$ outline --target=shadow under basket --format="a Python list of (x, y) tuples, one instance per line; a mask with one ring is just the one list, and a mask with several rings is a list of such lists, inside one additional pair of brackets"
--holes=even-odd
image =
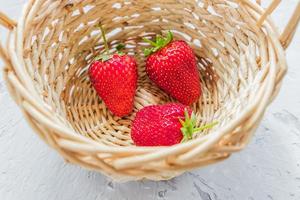
[[(269, 16), (280, 1), (273, 1), (269, 7), (263, 10), (258, 1), (243, 0), (215, 0), (207, 1), (177, 0), (159, 1), (155, 0), (101, 1), (90, 0), (82, 1), (56, 0), (50, 1), (30, 0), (17, 23), (0, 12), (0, 23), (9, 30), (6, 48), (0, 45), (0, 54), (5, 64), (4, 76), (10, 93), (22, 111), (29, 124), (43, 140), (60, 153), (67, 161), (102, 173), (116, 180), (131, 180), (146, 179), (157, 180), (170, 179), (188, 170), (220, 161), (229, 157), (231, 153), (241, 150), (246, 145), (258, 126), (268, 105), (274, 98), (278, 92), (287, 69), (285, 54), (285, 49), (291, 41), (299, 21), (300, 11), (299, 3), (282, 34), (279, 33)], [(142, 41), (143, 36), (151, 38), (156, 34), (163, 34), (170, 29), (177, 39), (182, 39), (189, 43), (197, 56), (199, 70), (203, 93), (198, 102), (194, 103), (191, 107), (196, 114), (198, 127), (214, 120), (220, 122), (214, 128), (195, 134), (193, 140), (169, 147), (135, 147), (130, 136), (131, 123), (137, 111), (148, 105), (162, 104), (175, 101), (154, 85), (148, 78), (145, 71), (145, 58), (141, 50), (147, 45)], [(121, 42), (126, 44), (126, 52), (137, 59), (139, 77), (133, 113), (126, 117), (120, 118), (112, 115), (103, 102), (96, 94), (87, 75), (87, 70), (92, 59), (103, 50), (103, 43), (100, 32), (96, 25), (100, 22), (104, 25), (111, 48)]]

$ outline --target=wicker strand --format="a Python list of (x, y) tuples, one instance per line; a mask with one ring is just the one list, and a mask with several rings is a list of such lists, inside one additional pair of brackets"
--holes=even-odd
[(300, 1), (299, 1), (296, 8), (295, 8), (294, 12), (287, 25), (284, 29), (284, 30), (280, 37), (280, 40), (282, 44), (285, 49), (289, 46), (293, 38), (299, 24), (300, 18)]
[[(8, 29), (8, 30), (12, 30), (16, 25), (16, 22), (8, 17), (8, 16), (1, 12), (0, 13), (0, 25), (1, 25)], [(10, 61), (9, 57), (4, 47), (1, 43), (1, 40), (0, 43), (0, 57), (2, 57), (4, 61), (5, 64), (8, 65)]]
[(257, 26), (260, 27), (261, 27), (261, 26), (267, 17), (268, 16), (274, 11), (281, 1), (282, 0), (273, 0), (272, 2), (265, 11), (263, 15), (260, 18), (257, 23)]
[(17, 23), (13, 20), (8, 17), (8, 16), (1, 12), (0, 13), (0, 24), (7, 28), (7, 29), (11, 30), (15, 27)]

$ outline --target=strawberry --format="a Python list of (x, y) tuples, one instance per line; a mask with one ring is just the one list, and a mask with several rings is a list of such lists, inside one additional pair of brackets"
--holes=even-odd
[(186, 42), (179, 40), (173, 42), (173, 35), (169, 30), (167, 37), (156, 36), (156, 41), (154, 42), (144, 37), (144, 41), (149, 43), (154, 47), (145, 49), (144, 53), (147, 58), (146, 63), (146, 71), (150, 79), (156, 84), (163, 90), (177, 100), (182, 103), (186, 105), (190, 105), (199, 99), (201, 92), (199, 75), (198, 73), (195, 54), (192, 49)]
[(163, 105), (154, 105), (145, 107), (137, 112), (136, 116), (132, 124), (131, 135), (132, 139), (137, 146), (169, 146), (192, 139), (193, 133), (198, 132), (205, 129), (213, 127), (216, 123), (206, 125), (199, 128), (195, 128), (196, 122), (195, 116), (191, 109), (183, 104), (177, 103), (170, 103)]
[(91, 64), (88, 71), (91, 82), (97, 93), (102, 99), (106, 105), (113, 114), (117, 116), (122, 117), (129, 114), (132, 110), (136, 88), (137, 88), (137, 65), (135, 60), (133, 57), (126, 55), (120, 51), (125, 45), (118, 45), (117, 47), (118, 53), (110, 54), (106, 39), (104, 31), (100, 24), (103, 39), (105, 44), (105, 53), (97, 56)]

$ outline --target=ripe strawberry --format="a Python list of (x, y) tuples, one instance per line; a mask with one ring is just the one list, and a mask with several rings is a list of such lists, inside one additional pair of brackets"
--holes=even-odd
[(89, 68), (89, 76), (93, 86), (97, 92), (111, 112), (117, 116), (122, 117), (129, 114), (132, 110), (136, 87), (137, 89), (137, 66), (136, 62), (134, 58), (123, 53), (119, 50), (125, 46), (120, 45), (117, 47), (118, 53), (113, 54), (109, 54), (108, 50), (109, 51), (104, 31), (100, 25), (102, 36), (104, 40), (106, 52), (96, 58), (91, 64)]
[(163, 105), (154, 105), (145, 107), (137, 112), (136, 116), (132, 124), (131, 135), (132, 139), (137, 146), (169, 146), (192, 139), (193, 133), (209, 128), (213, 127), (216, 123), (209, 124), (199, 128), (195, 128), (196, 122), (195, 116), (192, 112), (190, 108), (186, 106), (179, 103), (170, 103)]
[(159, 36), (156, 37), (156, 41), (154, 42), (145, 38), (143, 39), (154, 47), (143, 50), (146, 57), (147, 55), (146, 66), (146, 70), (149, 78), (163, 90), (169, 94), (180, 102), (186, 105), (190, 105), (196, 101), (200, 97), (201, 93), (200, 83), (199, 76), (197, 69), (196, 58), (192, 49), (186, 42), (180, 40), (178, 41), (173, 41), (173, 34), (169, 31), (166, 38)]

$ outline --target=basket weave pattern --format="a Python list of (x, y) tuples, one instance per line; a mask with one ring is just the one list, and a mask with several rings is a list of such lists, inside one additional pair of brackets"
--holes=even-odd
[[(30, 0), (17, 24), (1, 13), (0, 23), (11, 30), (6, 47), (0, 46), (0, 54), (6, 65), (4, 73), (8, 90), (23, 112), (27, 120), (40, 137), (59, 152), (67, 161), (98, 171), (119, 180), (139, 179), (146, 178), (154, 180), (169, 179), (190, 169), (223, 160), (246, 145), (259, 124), (268, 105), (279, 91), (282, 79), (287, 69), (284, 50), (290, 42), (299, 20), (300, 3), (284, 32), (281, 36), (268, 16), (280, 1), (274, 1), (267, 10), (263, 10), (258, 3), (248, 0), (219, 0), (203, 1), (183, 0), (149, 1), (145, 0), (133, 1), (75, 0), (71, 1), (63, 0), (44, 1), (40, 0)], [(182, 39), (188, 42), (194, 50), (198, 60), (198, 67), (201, 79), (203, 95), (200, 100), (192, 105), (192, 109), (196, 113), (198, 126), (214, 121), (219, 121), (218, 125), (212, 129), (196, 134), (192, 141), (170, 147), (135, 147), (130, 136), (130, 126), (136, 112), (144, 106), (174, 101), (151, 82), (146, 75), (142, 48), (148, 45), (142, 42), (142, 37), (152, 37), (163, 30), (171, 30), (177, 39)], [(108, 33), (108, 40), (112, 48), (119, 42), (126, 43), (126, 52), (137, 59), (139, 77), (134, 106), (134, 111), (130, 116), (119, 118), (112, 115), (92, 87), (87, 75), (87, 69), (93, 57), (103, 50), (103, 42), (97, 25), (101, 21)]]

